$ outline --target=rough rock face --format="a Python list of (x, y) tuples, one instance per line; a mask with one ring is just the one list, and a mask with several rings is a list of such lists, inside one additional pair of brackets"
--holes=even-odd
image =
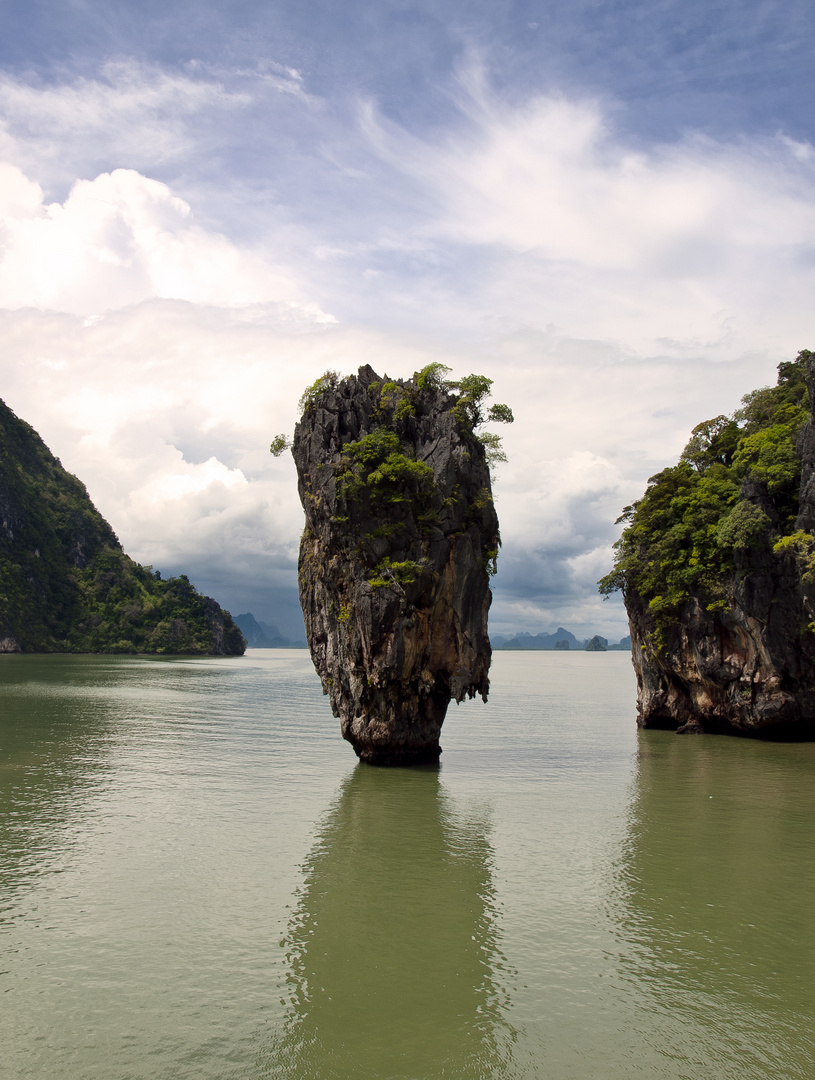
[(300, 549), (299, 588), (312, 658), (343, 734), (362, 760), (376, 764), (404, 764), (437, 758), (440, 753), (439, 736), (449, 702), (480, 694), (486, 701), (491, 650), (487, 633), (490, 569), (496, 557), (499, 538), (484, 447), (456, 407), (456, 398), (435, 384), (420, 390), (416, 381), (383, 381), (367, 365), (355, 376), (323, 387), (307, 406), (295, 432), (293, 451), (306, 521)]
[[(654, 622), (646, 600), (629, 590), (625, 593), (638, 688), (638, 725), (645, 728), (676, 728), (681, 734), (710, 732), (789, 740), (815, 739), (815, 582), (812, 570), (794, 549), (773, 551), (773, 531), (778, 525), (778, 510), (764, 485), (747, 479), (742, 486), (741, 497), (759, 507), (770, 521), (766, 540), (736, 554), (736, 572), (726, 584), (727, 603), (711, 611), (703, 599), (693, 597), (684, 605), (661, 652), (653, 647)], [(797, 451), (802, 464), (799, 507), (795, 528), (811, 534), (815, 528), (815, 426), (811, 418), (798, 436)], [(810, 357), (806, 365), (810, 402), (815, 402), (815, 358)]]
[(775, 566), (752, 566), (735, 588), (728, 611), (711, 613), (696, 598), (686, 605), (663, 653), (655, 655), (649, 644), (650, 624), (647, 608), (638, 597), (629, 598), (628, 611), (638, 689), (638, 725), (647, 728), (675, 728), (680, 732), (713, 732), (781, 739), (815, 739), (815, 639), (804, 628), (815, 619), (815, 605), (803, 588), (792, 556), (783, 556)]

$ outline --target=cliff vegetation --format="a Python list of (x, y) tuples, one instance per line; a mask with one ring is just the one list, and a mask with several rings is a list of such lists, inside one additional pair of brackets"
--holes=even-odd
[(697, 425), (678, 462), (650, 478), (644, 498), (625, 508), (619, 520), (628, 524), (616, 546), (615, 568), (599, 583), (605, 596), (614, 591), (633, 592), (646, 601), (654, 621), (656, 642), (662, 645), (683, 604), (696, 595), (712, 611), (727, 604), (735, 578), (749, 567), (748, 552), (769, 546), (796, 533), (802, 465), (796, 449), (797, 440), (810, 415), (805, 366), (812, 354), (804, 349), (793, 362), (779, 364), (777, 385), (756, 390), (742, 398), (742, 406), (731, 416), (721, 415)]
[(22, 652), (242, 654), (246, 644), (238, 628), (215, 601), (198, 593), (185, 575), (165, 580), (152, 568), (139, 565), (125, 554), (113, 531), (92, 503), (83, 484), (63, 468), (35, 431), (0, 401), (0, 652)]
[(621, 589), (628, 612), (639, 685), (640, 722), (645, 726), (677, 726), (683, 730), (713, 730), (781, 737), (810, 737), (815, 716), (810, 700), (815, 684), (815, 613), (808, 593), (815, 580), (815, 487), (812, 483), (815, 449), (810, 402), (813, 389), (813, 353), (803, 349), (794, 361), (779, 364), (777, 384), (748, 393), (733, 416), (721, 415), (697, 425), (677, 464), (653, 476), (642, 499), (622, 511), (626, 528), (617, 544), (614, 568), (599, 584), (604, 595)]

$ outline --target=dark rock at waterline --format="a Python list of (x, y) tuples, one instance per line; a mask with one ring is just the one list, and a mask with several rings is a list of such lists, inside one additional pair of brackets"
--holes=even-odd
[(486, 620), (491, 600), (489, 571), (497, 555), (499, 537), (484, 446), (456, 407), (457, 399), (438, 384), (420, 388), (417, 380), (384, 381), (367, 365), (355, 376), (324, 384), (307, 404), (295, 432), (293, 450), (306, 520), (299, 556), (299, 591), (312, 658), (343, 734), (363, 761), (391, 766), (435, 759), (440, 753), (439, 737), (449, 702), (488, 694), (491, 652)]
[(632, 633), (632, 651), (638, 686), (638, 723), (640, 727), (676, 729), (679, 733), (723, 733), (775, 739), (815, 739), (815, 642), (805, 628), (815, 619), (815, 598), (803, 587), (793, 555), (785, 554), (761, 567), (757, 558), (743, 578), (733, 583), (732, 595), (727, 610), (710, 612), (696, 597), (685, 604), (663, 651), (656, 655), (647, 642), (650, 629), (647, 607), (637, 597), (629, 598), (629, 616)]

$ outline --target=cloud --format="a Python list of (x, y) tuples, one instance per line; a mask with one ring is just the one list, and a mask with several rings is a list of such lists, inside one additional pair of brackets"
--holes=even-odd
[(812, 147), (782, 135), (720, 142), (691, 134), (671, 143), (637, 144), (614, 126), (615, 111), (600, 101), (539, 94), (519, 104), (500, 99), (473, 68), (462, 75), (458, 92), (460, 124), (430, 140), (404, 130), (366, 106), (360, 118), (374, 148), (391, 167), (422, 187), (435, 208), (420, 230), (428, 242), (464, 249), (470, 268), (465, 281), (472, 294), (474, 265), (478, 264), (478, 306), (541, 327), (553, 322), (566, 335), (612, 339), (634, 350), (649, 351), (661, 340), (732, 353), (755, 342), (801, 341), (811, 328), (808, 299), (815, 285), (815, 158)]
[(502, 533), (507, 539), (502, 555), (492, 622), (498, 632), (534, 621), (541, 628), (568, 620), (570, 627), (605, 626), (614, 635), (621, 623), (620, 613), (603, 610), (596, 593), (596, 581), (611, 568), (611, 546), (619, 531), (613, 524), (623, 503), (634, 496), (631, 483), (610, 460), (586, 450), (574, 450), (554, 459), (528, 458), (513, 450), (507, 476), (501, 478), (497, 487)]
[(166, 573), (183, 572), (233, 610), (254, 610), (258, 616), (281, 621), (289, 633), (302, 633), (296, 613), (296, 559), (302, 520), (292, 458), (273, 459), (268, 449), (272, 435), (293, 430), (301, 390), (330, 366), (349, 372), (367, 362), (409, 373), (428, 362), (421, 348), (384, 339), (377, 333), (321, 322), (283, 303), (226, 308), (172, 300), (150, 300), (90, 319), (67, 313), (32, 309), (0, 310), (0, 333), (4, 342), (2, 398), (18, 415), (34, 426), (67, 469), (81, 478), (99, 509), (111, 523), (129, 555)]
[(120, 169), (88, 181), (77, 181), (64, 203), (43, 204), (41, 189), (13, 165), (0, 165), (0, 224), (4, 254), (0, 263), (0, 294), (6, 307), (34, 306), (88, 315), (158, 297), (188, 300), (195, 303), (226, 305), (262, 303), (272, 300), (294, 300), (298, 288), (284, 271), (237, 247), (225, 237), (203, 229), (194, 223), (189, 205), (172, 193), (165, 184), (147, 178), (134, 171)]
[(694, 137), (642, 150), (627, 147), (598, 104), (539, 96), (520, 108), (503, 107), (482, 97), (470, 114), (478, 127), (475, 137), (453, 138), (449, 151), (441, 156), (443, 171), (436, 172), (448, 196), (449, 232), (472, 243), (498, 243), (522, 252), (535, 250), (547, 258), (597, 268), (707, 277), (723, 265), (737, 265), (746, 251), (755, 256), (778, 247), (796, 252), (810, 250), (815, 242), (814, 172), (798, 166), (808, 160), (799, 147), (782, 138), (730, 145)]
[[(270, 71), (269, 93), (284, 103), (258, 126), (263, 73), (169, 73), (126, 64), (99, 78), (51, 87), (5, 83), (9, 164), (0, 170), (3, 395), (83, 480), (133, 556), (167, 571), (186, 572), (229, 606), (273, 619), (272, 603), (292, 603), (300, 513), (291, 461), (267, 454), (271, 435), (292, 429), (301, 389), (329, 367), (348, 373), (369, 361), (378, 372), (404, 376), (434, 360), (495, 378), (495, 398), (514, 407), (517, 423), (503, 433), (509, 457), (495, 490), (504, 539), (492, 616), (496, 630), (569, 628), (619, 637), (626, 630), (621, 606), (601, 603), (593, 584), (609, 567), (619, 509), (641, 493), (647, 477), (677, 456), (695, 422), (735, 408), (742, 393), (772, 379), (774, 366), (809, 342), (815, 239), (813, 153), (809, 145), (785, 138), (721, 143), (689, 136), (671, 144), (634, 145), (614, 124), (615, 113), (604, 103), (552, 95), (509, 104), (469, 74), (459, 85), (457, 122), (430, 135), (411, 133), (368, 110), (357, 128), (310, 98), (297, 72)], [(134, 168), (111, 167), (151, 156), (184, 172), (184, 188)], [(42, 192), (62, 154), (78, 162), (59, 200)], [(250, 155), (268, 178), (243, 207), (243, 166)], [(304, 113), (310, 117), (293, 156), (280, 131)], [(215, 223), (230, 198), (242, 214), (241, 234)], [(229, 153), (209, 154), (228, 123), (235, 123)], [(255, 210), (286, 198), (278, 219)], [(101, 146), (112, 166), (93, 172)]]
[(257, 97), (277, 94), (307, 102), (299, 72), (270, 62), (252, 70), (216, 70), (194, 62), (183, 68), (167, 68), (126, 58), (106, 61), (96, 74), (42, 82), (34, 78), (22, 79), (0, 72), (0, 153), (25, 170), (34, 169), (57, 183), (84, 174), (89, 165), (97, 171), (123, 164), (154, 170), (162, 164), (181, 161), (198, 152), (213, 127), (219, 127), (247, 110)]
[(643, 357), (604, 342), (531, 331), (509, 333), (469, 360), (475, 370), (488, 371), (495, 379), (495, 397), (513, 405), (515, 424), (501, 431), (508, 457), (494, 488), (503, 541), (490, 624), (500, 633), (520, 626), (540, 630), (566, 624), (578, 633), (599, 632), (617, 640), (625, 631), (625, 615), (618, 601), (602, 602), (595, 582), (610, 570), (620, 526), (614, 525), (623, 507), (641, 496), (648, 477), (676, 459), (687, 441), (692, 426), (705, 418), (734, 410), (743, 391), (773, 380), (772, 360), (758, 352), (712, 363), (703, 356), (686, 355), (679, 364), (671, 355)]
[(70, 163), (74, 176), (92, 177), (124, 164), (165, 180), (175, 197), (181, 193), (212, 234), (224, 233), (265, 263), (271, 251), (295, 290), (343, 318), (403, 327), (420, 319), (439, 333), (484, 334), (497, 322), (543, 329), (553, 324), (563, 336), (607, 340), (641, 353), (690, 350), (724, 358), (754, 347), (788, 352), (807, 337), (815, 261), (815, 153), (807, 142), (784, 135), (720, 142), (691, 134), (671, 142), (643, 144), (624, 134), (622, 108), (599, 98), (546, 94), (511, 100), (496, 93), (473, 64), (458, 77), (443, 126), (410, 130), (382, 117), (370, 101), (354, 117), (338, 103), (311, 96), (301, 75), (279, 68), (211, 71), (199, 66), (168, 70), (124, 60), (95, 77), (45, 85), (5, 79), (8, 159), (39, 180)]
[[(679, 451), (698, 416), (697, 384), (705, 377), (711, 415), (734, 407), (734, 365), (690, 362), (683, 366), (628, 357), (602, 344), (531, 333), (508, 335), (481, 351), (435, 342), (419, 331), (411, 337), (295, 318), (281, 305), (226, 309), (155, 299), (93, 319), (25, 309), (0, 315), (4, 347), (4, 398), (83, 481), (131, 555), (166, 572), (184, 572), (232, 608), (272, 618), (283, 603), (294, 609), (296, 552), (302, 521), (292, 460), (267, 453), (272, 434), (292, 431), (302, 387), (331, 366), (347, 374), (370, 362), (380, 374), (407, 375), (433, 359), (450, 364), (458, 375), (475, 369), (495, 377), (495, 398), (512, 404), (517, 422), (502, 431), (510, 461), (501, 468), (495, 491), (504, 539), (492, 619), (497, 629), (552, 629), (558, 622), (619, 637), (624, 631), (622, 612), (596, 597), (595, 582), (609, 567), (619, 509), (641, 493), (644, 479)], [(750, 386), (761, 380), (761, 357), (738, 369)]]

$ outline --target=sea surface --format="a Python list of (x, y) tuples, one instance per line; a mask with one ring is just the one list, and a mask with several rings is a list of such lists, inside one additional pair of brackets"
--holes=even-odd
[(813, 1080), (815, 1064), (815, 747), (636, 731), (633, 671), (627, 653), (496, 653), (490, 701), (451, 706), (443, 733), (444, 754), (437, 769), (385, 770), (359, 765), (334, 720), (305, 651), (256, 650), (237, 660), (0, 656), (0, 1077), (45, 1080), (260, 1080), (440, 1080), (669, 1078), (673, 1080)]

